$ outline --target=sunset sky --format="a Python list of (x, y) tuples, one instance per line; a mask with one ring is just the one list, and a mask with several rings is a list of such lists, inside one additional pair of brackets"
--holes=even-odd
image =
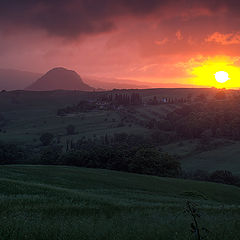
[[(220, 87), (240, 87), (240, 2), (236, 0), (169, 0), (71, 0), (2, 0), (0, 8), (0, 68), (9, 68), (39, 72), (45, 72), (54, 67), (61, 66), (75, 70), (82, 75), (112, 78), (131, 79), (147, 82), (193, 84)], [(214, 76), (216, 71), (226, 71), (229, 75), (230, 80), (223, 84), (217, 83)]]

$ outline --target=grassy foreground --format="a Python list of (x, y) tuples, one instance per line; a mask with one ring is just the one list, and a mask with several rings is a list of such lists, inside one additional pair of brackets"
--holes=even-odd
[(199, 221), (200, 225), (208, 229), (207, 239), (232, 240), (239, 239), (240, 229), (240, 188), (218, 184), (175, 179), (163, 178), (96, 169), (89, 169), (70, 167), (48, 166), (0, 166), (0, 240), (16, 240), (29, 239), (33, 240), (48, 239), (54, 240), (71, 239), (114, 239), (118, 240), (147, 239), (157, 240), (176, 239), (197, 239), (190, 231), (191, 217), (184, 212), (185, 205), (187, 200), (197, 203), (201, 216)]

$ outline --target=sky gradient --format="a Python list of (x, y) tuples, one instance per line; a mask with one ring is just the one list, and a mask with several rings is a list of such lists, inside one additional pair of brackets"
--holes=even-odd
[[(238, 79), (240, 75), (240, 2), (235, 0), (214, 0), (210, 1), (202, 0), (180, 0), (176, 1), (144, 0), (57, 0), (2, 0), (0, 11), (0, 68), (9, 68), (20, 69), (37, 72), (45, 72), (56, 66), (63, 66), (74, 70), (83, 75), (111, 78), (132, 79), (146, 82), (194, 84), (207, 86), (226, 87), (240, 87)], [(228, 71), (230, 80), (226, 83), (219, 85), (215, 80), (214, 75), (215, 71)]]

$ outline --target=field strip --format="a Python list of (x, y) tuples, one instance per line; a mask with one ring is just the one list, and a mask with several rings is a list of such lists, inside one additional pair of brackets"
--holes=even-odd
[[(162, 202), (160, 198), (158, 203), (148, 202), (148, 199), (141, 199), (141, 194), (139, 200), (135, 194), (135, 199), (127, 199), (128, 195), (119, 198), (119, 196), (106, 196), (106, 192), (104, 195), (99, 194), (99, 192), (95, 193), (91, 191), (87, 190), (76, 190), (64, 188), (46, 184), (32, 183), (5, 178), (0, 178), (0, 184), (14, 184), (18, 191), (19, 185), (24, 188), (30, 187), (30, 191), (36, 192), (36, 194), (41, 194), (48, 197), (53, 197), (57, 198), (59, 193), (61, 195), (60, 199), (64, 198), (66, 201), (75, 202), (91, 202), (97, 204), (103, 204), (106, 208), (107, 206), (120, 207), (125, 207), (133, 209), (138, 208), (146, 208), (150, 209), (159, 208), (182, 208), (184, 205), (184, 201), (179, 202), (179, 199), (176, 198), (176, 202), (166, 201), (166, 199)], [(223, 209), (227, 210), (240, 209), (240, 205), (224, 205), (220, 203), (211, 201), (211, 202), (207, 201), (200, 205), (199, 208), (208, 209), (217, 209), (215, 210)], [(7, 194), (11, 196), (15, 195), (19, 195), (18, 193), (14, 194)], [(110, 194), (113, 189), (109, 189)], [(28, 189), (24, 189), (25, 192)], [(32, 192), (31, 195), (35, 195)], [(4, 194), (5, 198), (7, 196)]]

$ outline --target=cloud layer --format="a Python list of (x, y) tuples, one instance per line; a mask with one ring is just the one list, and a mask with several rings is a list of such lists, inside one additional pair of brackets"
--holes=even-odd
[(21, 0), (23, 1), (15, 0), (1, 0), (0, 17), (0, 21), (1, 27), (42, 29), (53, 35), (68, 37), (75, 37), (82, 34), (91, 34), (104, 32), (112, 30), (114, 27), (115, 18), (121, 16), (133, 15), (134, 16), (145, 16), (154, 12), (161, 6), (167, 4), (163, 1), (153, 0), (119, 0), (115, 1), (109, 0), (60, 0)]
[(239, 1), (233, 0), (214, 0), (210, 1), (204, 0), (194, 0), (192, 1), (186, 0), (113, 0), (51, 0), (1, 0), (0, 21), (1, 28), (17, 28), (22, 29), (27, 28), (44, 30), (50, 34), (70, 38), (78, 36), (82, 34), (92, 34), (106, 32), (113, 30), (119, 17), (130, 17), (142, 18), (153, 15), (157, 18), (163, 18), (180, 16), (185, 17), (185, 19), (193, 17), (195, 15), (210, 15), (220, 11), (228, 11), (237, 16), (240, 5)]
[(46, 71), (55, 66), (64, 66), (78, 71), (82, 74), (110, 77), (129, 78), (147, 81), (180, 82), (190, 78), (189, 68), (193, 67), (189, 63), (194, 59), (204, 59), (222, 55), (232, 58), (240, 56), (240, 1), (234, 0), (119, 0), (0, 0), (0, 66), (6, 68), (15, 68), (41, 72)]

